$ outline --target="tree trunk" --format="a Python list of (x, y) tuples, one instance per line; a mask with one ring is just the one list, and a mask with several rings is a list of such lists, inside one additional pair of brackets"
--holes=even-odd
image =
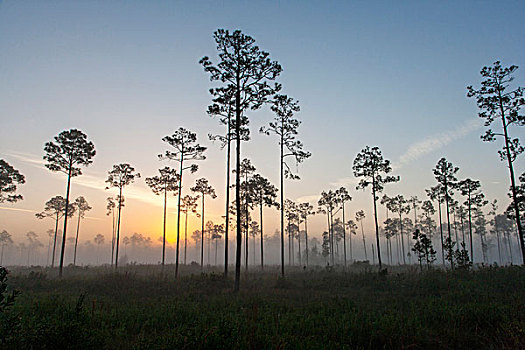
[(60, 212), (58, 211), (57, 210), (55, 229), (54, 235), (53, 252), (51, 268), (54, 268), (55, 259), (56, 251), (56, 247), (58, 230), (59, 216)]
[(306, 214), (305, 219), (305, 237), (306, 255), (306, 265), (308, 268), (309, 260), (308, 241), (307, 223), (307, 218), (308, 214)]
[(403, 228), (402, 213), (402, 206), (398, 209), (400, 210), (399, 215), (399, 219), (401, 242), (402, 254), (403, 260), (403, 264), (406, 265), (405, 253), (405, 249), (403, 232)]
[(79, 231), (81, 216), (81, 212), (79, 208), (79, 210), (78, 217), (76, 234), (74, 250), (74, 258), (73, 265), (76, 266), (76, 264), (77, 248), (78, 242)]
[(117, 228), (116, 239), (115, 260), (115, 268), (119, 267), (118, 266), (118, 262), (119, 244), (120, 224), (121, 218), (122, 198), (122, 186), (120, 186), (119, 189), (118, 211), (117, 220)]
[[(451, 242), (452, 242), (451, 237), (451, 231), (450, 218), (449, 203), (448, 186), (446, 180), (445, 182), (445, 201), (446, 205), (447, 221), (448, 237), (450, 241)], [(451, 268), (454, 269), (454, 264), (452, 256), (452, 243), (449, 248), (449, 254), (451, 257)]]
[(188, 264), (187, 263), (187, 230), (188, 212), (189, 208), (186, 208), (185, 219), (185, 231), (184, 248), (184, 265)]
[(67, 188), (66, 193), (66, 199), (64, 220), (63, 239), (62, 237), (61, 252), (60, 258), (59, 273), (59, 277), (62, 277), (63, 269), (64, 258), (65, 248), (66, 238), (67, 226), (67, 222), (69, 211), (69, 202), (70, 188), (71, 174), (72, 164), (72, 160), (70, 160), (68, 172)]
[(166, 219), (167, 199), (167, 184), (165, 184), (164, 193), (165, 191), (164, 202), (163, 221), (163, 236), (162, 255), (162, 273), (164, 273), (165, 260), (165, 256), (166, 236)]
[(284, 261), (284, 162), (284, 157), (283, 148), (284, 146), (283, 141), (284, 143), (283, 137), (284, 131), (283, 129), (281, 133), (280, 146), (280, 184), (281, 189), (280, 193), (281, 201), (281, 234), (280, 232), (281, 238), (281, 276), (284, 277), (285, 273), (284, 266), (285, 262)]
[(516, 186), (514, 173), (513, 164), (511, 157), (509, 142), (510, 143), (507, 127), (506, 119), (502, 102), (501, 92), (498, 90), (499, 103), (502, 120), (504, 135), (506, 156), (510, 175), (511, 185), (511, 189), (513, 201), (519, 240), (522, 256), (522, 264), (525, 264), (525, 244), (520, 214)]
[(235, 100), (236, 122), (235, 130), (236, 140), (236, 184), (235, 188), (236, 198), (236, 259), (235, 274), (234, 291), (238, 292), (240, 285), (241, 254), (242, 237), (241, 224), (241, 209), (240, 186), (240, 174), (241, 152), (241, 145), (240, 124), (241, 120), (240, 91), (240, 79), (239, 72), (237, 72), (236, 80), (237, 86), (235, 94)]
[[(230, 131), (231, 133), (230, 126), (230, 117), (228, 117), (227, 146), (227, 164), (226, 187), (226, 203), (225, 226), (225, 253), (224, 260), (225, 258), (224, 267), (224, 276), (228, 276), (228, 250), (229, 218), (229, 212), (230, 178), (230, 154), (231, 148)], [(201, 264), (202, 266), (202, 259)]]
[(263, 202), (261, 201), (259, 205), (260, 207), (260, 235), (261, 233), (260, 241), (261, 263), (261, 270), (264, 270), (264, 258), (263, 239)]
[[(439, 218), (439, 223), (441, 242), (442, 258), (443, 266), (445, 267), (444, 247), (443, 233), (442, 222), (441, 202), (439, 195), (439, 193), (437, 197), (438, 202)], [(470, 231), (471, 239), (471, 248), (472, 246), (472, 231)], [(469, 223), (470, 221), (470, 206), (469, 208)]]
[(346, 239), (346, 232), (345, 225), (346, 227), (345, 220), (345, 213), (344, 202), (343, 200), (342, 207), (342, 218), (343, 236), (343, 241), (344, 259), (344, 265), (346, 270), (347, 264), (347, 258)]
[(374, 210), (375, 227), (376, 231), (376, 240), (378, 259), (379, 266), (380, 270), (382, 268), (382, 264), (380, 250), (379, 230), (377, 214), (376, 198), (375, 183), (375, 177), (374, 177), (372, 186)]
[(178, 197), (177, 218), (177, 230), (176, 245), (175, 274), (175, 278), (178, 278), (179, 262), (179, 256), (180, 234), (180, 223), (181, 201), (182, 182), (183, 178), (183, 152), (181, 152), (180, 167), (180, 173)]
[(203, 195), (202, 202), (202, 207), (201, 226), (201, 271), (203, 270), (203, 266), (204, 248), (204, 213), (205, 203), (204, 196), (204, 192), (202, 192), (202, 197)]

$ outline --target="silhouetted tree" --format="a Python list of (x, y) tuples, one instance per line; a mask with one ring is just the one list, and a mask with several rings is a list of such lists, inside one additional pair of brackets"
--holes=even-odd
[(245, 111), (258, 109), (266, 102), (268, 97), (279, 91), (281, 87), (278, 83), (271, 87), (267, 82), (275, 80), (282, 70), (281, 66), (275, 61), (271, 61), (268, 53), (260, 50), (254, 39), (238, 30), (231, 33), (227, 30), (219, 29), (214, 34), (220, 61), (218, 65), (214, 66), (208, 57), (203, 57), (200, 61), (206, 72), (210, 73), (210, 80), (222, 82), (223, 86), (216, 89), (209, 89), (212, 96), (216, 97), (222, 94), (227, 90), (233, 101), (235, 118), (236, 152), (236, 202), (237, 232), (236, 265), (234, 289), (238, 292), (240, 277), (242, 236), (241, 235), (240, 171), (241, 157), (241, 127)]
[(111, 189), (109, 188), (115, 187), (119, 189), (117, 208), (118, 208), (117, 221), (116, 241), (115, 258), (115, 267), (118, 268), (119, 239), (120, 235), (121, 212), (124, 198), (123, 195), (123, 188), (128, 185), (134, 182), (135, 178), (140, 178), (140, 173), (136, 172), (134, 168), (130, 164), (126, 163), (122, 163), (117, 165), (113, 165), (113, 169), (108, 172), (108, 177), (105, 182), (108, 184), (106, 189)]
[(328, 228), (328, 241), (330, 257), (330, 261), (333, 266), (334, 262), (334, 255), (333, 224), (333, 216), (337, 206), (337, 200), (336, 193), (330, 189), (328, 192), (322, 191), (321, 194), (321, 198), (319, 199), (317, 204), (322, 208), (317, 209), (319, 213), (327, 214)]
[(181, 127), (170, 136), (165, 136), (162, 140), (175, 148), (175, 151), (166, 150), (163, 155), (159, 155), (159, 159), (167, 159), (179, 162), (179, 173), (177, 223), (176, 256), (176, 267), (175, 276), (178, 277), (179, 255), (180, 229), (180, 215), (183, 180), (183, 172), (186, 170), (190, 170), (192, 174), (198, 170), (198, 165), (194, 164), (185, 167), (185, 162), (203, 160), (207, 158), (202, 154), (207, 148), (197, 143), (197, 134)]
[(361, 211), (356, 212), (355, 217), (356, 221), (360, 224), (362, 235), (364, 251), (365, 256), (365, 260), (368, 260), (367, 253), (366, 244), (365, 233), (364, 235), (363, 220), (364, 220), (366, 216), (364, 210), (359, 210)]
[[(53, 251), (52, 262), (51, 267), (54, 267), (56, 247), (58, 231), (58, 225), (59, 221), (65, 214), (66, 207), (65, 203), (65, 198), (61, 196), (55, 196), (45, 203), (44, 211), (34, 214), (38, 219), (51, 218), (55, 220), (55, 227), (54, 236)], [(70, 206), (70, 210), (68, 213), (68, 217), (73, 217), (75, 209), (71, 202)]]
[[(225, 252), (224, 257), (225, 261), (224, 268), (224, 275), (227, 276), (228, 272), (228, 261), (229, 251), (228, 247), (229, 235), (230, 212), (229, 208), (230, 202), (230, 175), (231, 169), (230, 165), (231, 151), (231, 143), (236, 137), (235, 129), (236, 131), (235, 108), (235, 90), (231, 87), (222, 87), (214, 89), (214, 96), (212, 105), (208, 106), (207, 112), (211, 116), (219, 117), (220, 123), (227, 126), (226, 135), (208, 135), (211, 141), (221, 141), (221, 149), (226, 148), (227, 152), (226, 163), (226, 176), (225, 221), (224, 246)], [(242, 115), (240, 123), (241, 123), (239, 134), (241, 135), (241, 141), (249, 141), (248, 117)]]
[[(281, 232), (285, 231), (284, 230), (284, 178), (293, 179), (299, 179), (299, 176), (293, 174), (289, 165), (286, 161), (287, 157), (292, 157), (297, 164), (302, 162), (312, 155), (308, 152), (304, 151), (302, 142), (297, 140), (298, 128), (300, 124), (299, 120), (293, 117), (295, 112), (300, 111), (299, 103), (292, 98), (285, 95), (275, 95), (272, 104), (271, 109), (276, 115), (274, 121), (270, 122), (268, 127), (261, 127), (260, 132), (270, 135), (272, 133), (278, 135), (280, 148), (280, 178), (281, 208)], [(281, 233), (281, 274), (284, 276), (284, 235)]]
[(345, 202), (351, 201), (353, 199), (352, 198), (349, 194), (346, 188), (342, 187), (335, 191), (337, 198), (338, 202), (341, 206), (342, 212), (342, 224), (343, 242), (344, 258), (344, 262), (345, 268), (347, 265), (347, 258), (346, 237), (346, 233), (345, 214)]
[(415, 242), (414, 246), (410, 249), (415, 253), (419, 263), (421, 271), (422, 269), (422, 263), (424, 259), (428, 267), (435, 259), (436, 252), (433, 248), (431, 239), (427, 235), (423, 233), (418, 229), (416, 229), (413, 234), (413, 239)]
[[(448, 238), (452, 240), (451, 236), (450, 213), (450, 204), (453, 194), (452, 190), (457, 186), (457, 179), (455, 175), (459, 169), (458, 167), (454, 167), (452, 163), (447, 161), (445, 158), (441, 158), (438, 162), (433, 170), (434, 175), (436, 180), (440, 185), (441, 195), (442, 195), (446, 205)], [(450, 258), (451, 266), (453, 270), (454, 267), (454, 262), (452, 258)], [(453, 253), (451, 250), (448, 255), (452, 257)], [(447, 247), (451, 247), (450, 243)]]
[[(399, 215), (399, 221), (398, 219), (399, 228), (399, 232), (401, 239), (401, 244), (403, 259), (403, 263), (406, 264), (405, 253), (405, 245), (403, 235), (403, 225), (404, 221), (402, 215), (410, 213), (410, 205), (408, 205), (406, 200), (403, 195), (398, 195), (393, 197), (386, 203), (387, 207), (390, 211)], [(406, 231), (409, 232), (409, 230)]]
[(12, 236), (6, 230), (2, 230), (4, 231), (0, 232), (0, 244), (2, 248), (1, 247), (0, 260), (0, 266), (3, 266), (3, 262), (4, 248), (9, 245), (13, 244)]
[(77, 248), (78, 244), (78, 239), (80, 227), (80, 222), (82, 217), (83, 219), (86, 212), (92, 209), (92, 208), (88, 203), (83, 196), (81, 196), (75, 199), (74, 205), (78, 213), (78, 217), (76, 235), (75, 239), (74, 256), (73, 265), (76, 265)]
[[(114, 260), (114, 254), (116, 239), (116, 228), (115, 209), (116, 205), (115, 201), (113, 197), (107, 197), (106, 202), (107, 200), (106, 211), (106, 215), (112, 215), (112, 231), (111, 250), (112, 248), (111, 255), (111, 266), (113, 266)], [(125, 206), (124, 205), (124, 198), (119, 198), (117, 195), (116, 200), (117, 203), (121, 203), (121, 207)]]
[(203, 267), (203, 262), (204, 252), (203, 245), (204, 239), (205, 205), (205, 196), (208, 195), (214, 200), (217, 196), (212, 186), (208, 184), (208, 180), (204, 178), (196, 180), (196, 185), (190, 190), (196, 193), (200, 193), (202, 197), (202, 202), (201, 225), (201, 235), (202, 233), (201, 242), (201, 270)]
[(432, 201), (437, 200), (438, 204), (438, 216), (439, 222), (440, 236), (442, 255), (442, 262), (444, 267), (445, 265), (444, 242), (442, 217), (441, 204), (443, 200), (444, 197), (441, 195), (442, 191), (442, 186), (443, 185), (439, 184), (435, 186), (425, 190), (427, 195)]
[(306, 255), (306, 266), (308, 266), (309, 262), (309, 258), (308, 237), (308, 216), (313, 215), (315, 215), (314, 207), (310, 203), (306, 202), (298, 204), (298, 207), (300, 218), (304, 220), (305, 228), (304, 233), (305, 231), (305, 239), (306, 247), (305, 245)]
[(182, 198), (182, 202), (180, 207), (180, 211), (185, 214), (185, 222), (184, 245), (184, 263), (186, 266), (187, 260), (187, 235), (188, 219), (188, 215), (190, 212), (193, 213), (197, 213), (197, 201), (199, 197), (200, 196), (193, 196), (187, 195)]
[(474, 207), (484, 201), (484, 195), (480, 192), (481, 185), (479, 181), (468, 178), (458, 182), (458, 188), (463, 196), (467, 196), (467, 200), (463, 203), (467, 206), (468, 212), (469, 234), (470, 244), (470, 260), (473, 261), (473, 253), (472, 226), (472, 211)]
[(145, 181), (149, 187), (150, 187), (154, 194), (159, 195), (164, 194), (163, 217), (163, 225), (162, 248), (162, 271), (164, 271), (165, 259), (166, 233), (166, 224), (167, 196), (168, 192), (174, 192), (178, 190), (179, 176), (176, 170), (168, 167), (163, 168), (158, 170), (160, 175), (151, 177), (145, 179)]
[(65, 209), (63, 233), (59, 267), (59, 275), (61, 278), (62, 274), (66, 239), (68, 213), (69, 209), (69, 199), (71, 178), (82, 174), (80, 166), (87, 166), (92, 163), (92, 159), (96, 154), (93, 142), (87, 140), (87, 136), (82, 131), (75, 129), (70, 130), (62, 132), (58, 135), (54, 137), (54, 141), (46, 142), (44, 148), (45, 154), (43, 158), (47, 162), (45, 166), (53, 172), (59, 171), (67, 174), (67, 184), (65, 202), (66, 204)]
[(481, 87), (478, 91), (471, 86), (467, 87), (467, 96), (476, 98), (478, 107), (481, 111), (477, 115), (485, 121), (485, 126), (489, 127), (496, 119), (501, 120), (502, 126), (502, 132), (495, 132), (491, 129), (488, 129), (485, 134), (481, 136), (482, 140), (490, 142), (495, 141), (497, 136), (501, 136), (505, 139), (503, 149), (498, 152), (502, 161), (506, 160), (509, 169), (511, 186), (511, 191), (514, 203), (514, 209), (518, 231), (523, 262), (525, 265), (525, 247), (523, 227), (520, 217), (520, 211), (517, 199), (518, 196), (514, 173), (513, 163), (519, 155), (524, 151), (524, 147), (520, 143), (519, 137), (512, 139), (509, 133), (509, 127), (513, 125), (520, 126), (525, 126), (525, 116), (518, 113), (523, 105), (525, 105), (525, 99), (523, 95), (524, 88), (520, 87), (509, 91), (509, 85), (514, 79), (513, 74), (519, 67), (514, 65), (505, 68), (501, 66), (500, 61), (496, 61), (491, 67), (483, 67), (479, 74), (486, 79), (481, 82)]
[(15, 202), (23, 199), (23, 196), (19, 194), (14, 194), (17, 189), (17, 185), (24, 184), (25, 182), (25, 177), (17, 170), (4, 160), (0, 158), (0, 203), (7, 202)]
[(264, 269), (264, 246), (263, 242), (264, 238), (263, 213), (263, 208), (265, 205), (269, 207), (275, 206), (275, 207), (279, 208), (279, 204), (276, 202), (277, 192), (277, 188), (270, 183), (269, 180), (263, 177), (259, 174), (256, 174), (247, 182), (253, 197), (253, 202), (259, 207), (260, 235), (260, 245), (261, 265), (261, 269)]
[(355, 157), (353, 165), (353, 172), (355, 177), (362, 177), (356, 189), (364, 189), (371, 184), (373, 201), (376, 236), (376, 241), (379, 267), (381, 268), (382, 264), (379, 240), (379, 231), (376, 202), (378, 199), (378, 194), (382, 192), (385, 184), (399, 181), (399, 176), (386, 175), (392, 171), (389, 160), (384, 159), (378, 147), (371, 148), (367, 146)]
[[(103, 244), (104, 244), (105, 239), (103, 235), (101, 234), (97, 234), (94, 238), (93, 240), (95, 244), (99, 247)], [(97, 264), (99, 261), (99, 256), (100, 252), (98, 252), (97, 255)]]

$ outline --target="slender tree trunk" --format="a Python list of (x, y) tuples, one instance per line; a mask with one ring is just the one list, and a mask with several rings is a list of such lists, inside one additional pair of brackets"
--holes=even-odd
[(62, 277), (63, 272), (63, 268), (65, 248), (67, 228), (67, 222), (69, 211), (69, 204), (70, 186), (71, 178), (72, 160), (70, 160), (68, 173), (68, 177), (66, 195), (66, 199), (64, 221), (63, 237), (62, 239), (60, 259), (59, 272), (59, 277)]
[(112, 208), (112, 242), (111, 261), (111, 267), (113, 267), (114, 261), (115, 240), (115, 221), (114, 208)]
[(499, 105), (502, 118), (503, 132), (504, 130), (505, 148), (506, 156), (509, 170), (511, 183), (511, 189), (515, 214), (519, 240), (522, 256), (522, 264), (525, 264), (525, 246), (524, 235), (522, 226), (517, 193), (514, 173), (513, 162), (511, 158), (510, 148), (510, 144), (509, 135), (508, 135), (506, 118), (502, 101), (501, 93), (498, 89)]
[(309, 264), (309, 256), (308, 243), (308, 239), (307, 222), (307, 218), (308, 214), (306, 214), (305, 217), (305, 237), (306, 255), (306, 264), (307, 268)]
[(501, 251), (500, 244), (500, 235), (498, 230), (496, 230), (497, 240), (498, 254), (499, 260), (499, 264), (502, 265)]
[(245, 197), (246, 195), (245, 202), (245, 213), (246, 217), (245, 224), (246, 237), (245, 238), (245, 257), (246, 271), (248, 271), (249, 240), (249, 210), (248, 195), (249, 197), (248, 190), (248, 174), (246, 171), (245, 178), (245, 183), (246, 187), (245, 190), (246, 192)]
[(166, 214), (167, 208), (167, 184), (165, 184), (164, 193), (164, 202), (163, 221), (163, 236), (162, 255), (162, 273), (164, 273), (165, 259), (166, 236), (166, 220), (167, 212)]
[(331, 235), (330, 233), (331, 250), (331, 254), (332, 266), (335, 266), (335, 254), (334, 247), (335, 249), (334, 238), (334, 234), (333, 215), (333, 210), (331, 207), (330, 212), (330, 227)]
[(186, 208), (185, 217), (185, 231), (184, 248), (184, 265), (188, 264), (187, 263), (187, 230), (188, 212), (189, 208)]
[(263, 202), (261, 201), (259, 205), (260, 209), (260, 234), (261, 232), (260, 242), (261, 262), (261, 270), (264, 270), (264, 258), (263, 239)]
[(178, 278), (179, 262), (179, 256), (180, 234), (180, 223), (181, 201), (182, 182), (183, 178), (183, 152), (181, 152), (180, 165), (180, 173), (178, 197), (177, 218), (177, 230), (176, 245), (175, 274), (175, 278)]
[(380, 270), (382, 267), (382, 263), (380, 251), (379, 229), (377, 214), (376, 198), (375, 183), (375, 178), (374, 176), (372, 187), (373, 196), (374, 212), (375, 225), (376, 235), (376, 241), (378, 260)]
[(119, 247), (120, 227), (121, 216), (122, 200), (122, 186), (120, 186), (119, 189), (118, 211), (117, 220), (116, 244), (115, 255), (115, 268), (118, 268), (118, 259)]
[(205, 219), (204, 218), (204, 209), (205, 207), (204, 192), (202, 192), (202, 197), (203, 195), (202, 202), (202, 206), (201, 225), (201, 271), (203, 270), (203, 266), (204, 250), (204, 227), (205, 229), (204, 223)]
[(281, 189), (280, 193), (281, 201), (281, 234), (280, 232), (281, 238), (281, 276), (284, 277), (285, 273), (284, 266), (285, 262), (284, 261), (284, 154), (283, 150), (284, 144), (284, 134), (283, 136), (284, 129), (281, 133), (280, 146), (280, 185)]
[(346, 232), (345, 225), (346, 227), (345, 220), (345, 209), (344, 202), (343, 200), (342, 207), (342, 217), (343, 235), (343, 241), (344, 259), (344, 265), (346, 270), (347, 264), (347, 258), (346, 239)]
[(406, 265), (405, 253), (405, 249), (403, 232), (403, 228), (402, 213), (402, 207), (400, 207), (399, 210), (400, 210), (399, 215), (400, 232), (401, 240), (402, 255), (403, 259), (403, 264)]
[(361, 223), (362, 236), (363, 240), (363, 244), (365, 256), (365, 260), (368, 260), (367, 255), (366, 243), (364, 231), (363, 226), (362, 220), (361, 218), (360, 225)]
[[(452, 242), (451, 237), (451, 231), (450, 218), (449, 203), (448, 186), (446, 180), (445, 182), (445, 200), (446, 204), (447, 220), (448, 237), (450, 241), (451, 242)], [(454, 264), (452, 256), (452, 244), (449, 248), (449, 254), (451, 257), (451, 268), (454, 269)]]
[[(439, 195), (437, 197), (438, 202), (439, 220), (440, 233), (441, 241), (442, 258), (443, 266), (445, 267), (444, 245), (443, 234), (442, 221), (441, 202)], [(472, 246), (472, 231), (470, 231), (471, 237), (471, 248)], [(469, 223), (470, 221), (470, 206), (469, 208)]]
[(301, 247), (300, 241), (301, 243), (300, 236), (300, 230), (297, 231), (299, 231), (298, 234), (298, 252), (299, 266), (303, 265), (302, 264)]
[(76, 266), (77, 249), (79, 232), (80, 223), (81, 217), (81, 212), (79, 208), (79, 210), (78, 217), (76, 234), (74, 250), (74, 258), (73, 265)]
[(236, 81), (237, 85), (235, 100), (236, 122), (235, 132), (236, 138), (236, 184), (235, 188), (236, 196), (236, 247), (236, 257), (235, 276), (234, 291), (238, 291), (240, 284), (241, 255), (242, 235), (241, 209), (240, 186), (240, 174), (241, 152), (241, 145), (240, 124), (241, 120), (240, 91), (240, 79), (239, 72), (237, 72)]
[[(231, 145), (230, 132), (231, 134), (230, 125), (230, 117), (228, 117), (227, 146), (227, 164), (226, 187), (226, 198), (225, 231), (225, 245), (224, 249), (225, 253), (224, 258), (224, 276), (228, 276), (228, 243), (229, 237), (228, 239), (229, 229), (229, 208), (230, 186), (230, 159)], [(201, 264), (202, 266), (202, 259)]]
[(55, 221), (56, 221), (55, 226), (54, 238), (53, 249), (52, 261), (51, 268), (54, 268), (55, 259), (56, 251), (57, 236), (58, 232), (59, 214), (61, 212), (57, 211), (57, 213)]

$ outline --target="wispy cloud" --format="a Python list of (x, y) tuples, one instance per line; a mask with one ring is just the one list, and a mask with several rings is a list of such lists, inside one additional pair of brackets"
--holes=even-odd
[(0, 210), (16, 211), (25, 212), (36, 213), (36, 211), (34, 210), (25, 209), (17, 208), (4, 207), (0, 207)]
[(423, 140), (417, 142), (409, 146), (409, 148), (401, 155), (397, 161), (392, 164), (393, 169), (399, 169), (425, 155), (433, 152), (448, 145), (449, 144), (461, 138), (478, 129), (482, 126), (482, 121), (479, 119), (472, 119), (462, 124), (451, 130), (437, 134), (432, 135)]
[[(82, 175), (72, 179), (73, 184), (97, 190), (104, 191), (110, 196), (112, 192), (104, 190), (106, 187), (105, 178), (99, 175), (85, 173)], [(124, 197), (127, 199), (135, 199), (157, 206), (161, 205), (160, 201), (156, 199), (152, 193), (146, 189), (138, 187), (130, 187), (125, 189)], [(33, 154), (11, 151), (2, 153), (5, 155), (15, 158), (20, 161), (37, 168), (45, 169), (45, 161), (40, 157)], [(63, 177), (63, 173), (48, 172), (57, 177)], [(96, 219), (95, 217), (90, 219)]]

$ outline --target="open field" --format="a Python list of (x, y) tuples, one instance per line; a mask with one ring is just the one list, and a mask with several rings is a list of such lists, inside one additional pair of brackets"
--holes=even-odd
[(525, 348), (525, 271), (524, 267), (488, 268), (472, 272), (435, 270), (418, 274), (417, 270), (394, 271), (384, 275), (361, 269), (345, 273), (318, 268), (313, 270), (290, 270), (286, 279), (279, 279), (276, 268), (243, 275), (240, 293), (232, 294), (233, 281), (222, 277), (219, 272), (201, 275), (187, 268), (177, 282), (168, 269), (163, 279), (157, 266), (127, 266), (115, 273), (107, 268), (65, 269), (65, 278), (57, 279), (52, 271), (33, 269), (11, 271), (7, 284), (21, 292), (13, 306), (2, 314), (2, 348), (32, 348), (55, 349), (59, 347), (105, 349), (201, 349), (212, 348), (235, 349), (313, 349), (328, 348), (339, 349), (396, 348), (425, 349), (440, 348), (511, 349)]

